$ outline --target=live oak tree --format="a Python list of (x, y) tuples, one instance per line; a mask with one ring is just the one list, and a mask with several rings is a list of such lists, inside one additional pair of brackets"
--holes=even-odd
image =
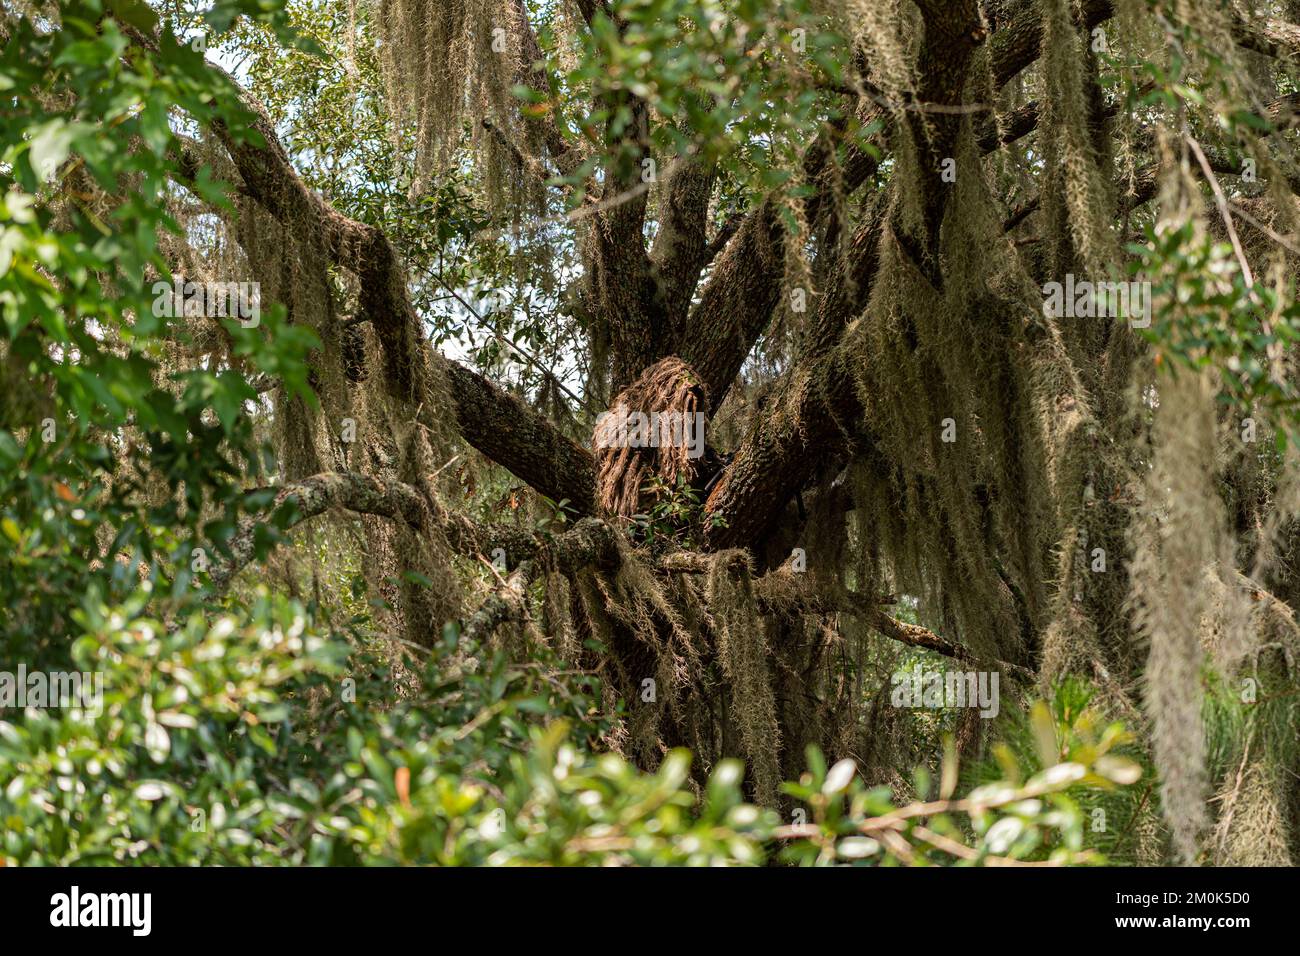
[[(432, 648), (449, 622), (522, 658), (547, 643), (573, 668), (600, 674), (612, 727), (604, 742), (649, 769), (673, 746), (691, 747), (705, 773), (726, 755), (746, 758), (753, 798), (775, 808), (779, 781), (799, 776), (807, 744), (857, 760), (868, 778), (893, 783), (913, 758), (887, 680), (900, 648), (923, 648), (974, 670), (998, 670), (1013, 697), (1073, 676), (1141, 731), (1161, 780), (1132, 820), (1146, 858), (1289, 864), (1297, 846), (1295, 668), (1300, 530), (1295, 466), (1296, 82), (1300, 13), (1293, 3), (1223, 4), (1208, 0), (816, 0), (696, 2), (681, 0), (361, 0), (292, 6), (304, 44), (280, 24), (167, 10), (161, 23), (128, 5), (106, 7), (126, 41), (115, 57), (181, 57), (211, 47), (200, 75), (240, 103), (196, 96), (170, 103), (165, 184), (158, 184), (160, 262), (141, 266), (139, 280), (258, 281), (267, 325), (238, 330), (200, 310), (158, 333), (168, 368), (207, 370), (231, 388), (226, 406), (196, 399), (195, 419), (269, 439), (275, 455), (266, 475), (243, 444), (232, 456), (241, 506), (204, 531), (200, 582), (214, 602), (265, 572), (330, 604), (327, 568), (354, 553), (380, 636)], [(706, 446), (602, 447), (592, 432), (606, 411), (706, 416)], [(139, 199), (127, 177), (112, 188), (64, 149), (49, 200), (57, 215), (101, 217)], [(1089, 294), (1046, 309), (1048, 283), (1114, 284), (1150, 309), (1119, 311)], [(977, 714), (959, 720), (957, 747), (972, 755), (986, 742)], [(299, 333), (306, 368), (260, 355)], [(39, 427), (34, 404), (4, 414), (15, 434)], [(183, 490), (142, 477), (141, 492), (184, 497)], [(193, 495), (189, 508), (210, 519), (215, 501)], [(129, 322), (101, 333), (130, 343)]]

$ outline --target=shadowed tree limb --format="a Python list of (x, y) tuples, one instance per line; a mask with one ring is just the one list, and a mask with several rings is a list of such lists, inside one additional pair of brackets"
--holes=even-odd
[(711, 258), (707, 229), (710, 199), (717, 175), (716, 162), (710, 158), (692, 156), (670, 166), (660, 197), (660, 221), (650, 252), (650, 260), (664, 310), (663, 324), (666, 332), (654, 354), (656, 360), (679, 352), (686, 335), (688, 309), (701, 272)]
[(922, 625), (899, 620), (882, 609), (892, 598), (884, 600), (842, 589), (830, 594), (801, 580), (803, 576), (780, 570), (757, 578), (754, 582), (755, 596), (760, 606), (772, 611), (819, 615), (843, 613), (860, 618), (883, 636), (895, 641), (988, 669), (1004, 671), (1020, 680), (1031, 682), (1034, 678), (1033, 672), (1022, 665), (1000, 660), (985, 660)]
[(503, 578), (498, 574), (497, 585), (465, 622), (461, 636), (472, 642), (480, 641), (489, 636), (499, 627), (508, 622), (526, 620), (528, 616), (528, 586), (536, 575), (536, 569), (532, 561), (525, 561)]
[(478, 524), (459, 514), (435, 512), (416, 486), (353, 472), (327, 472), (279, 487), (266, 518), (244, 518), (228, 543), (229, 557), (211, 571), (212, 582), (219, 592), (226, 589), (235, 575), (255, 557), (259, 531), (275, 514), (277, 523), (286, 530), (335, 508), (400, 521), (419, 531), (431, 520), (458, 554), (491, 556), (500, 548), (508, 568), (530, 560), (567, 574), (584, 567), (616, 568), (620, 559), (616, 531), (598, 518), (584, 518), (563, 534), (551, 535), (502, 526)]

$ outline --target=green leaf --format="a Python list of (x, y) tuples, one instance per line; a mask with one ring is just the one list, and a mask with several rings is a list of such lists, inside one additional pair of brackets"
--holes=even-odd
[(140, 0), (107, 0), (107, 7), (118, 19), (127, 24), (148, 35), (152, 35), (159, 22), (158, 15), (145, 3)]
[(29, 143), (29, 161), (38, 180), (43, 182), (51, 178), (68, 157), (73, 142), (89, 128), (83, 123), (70, 123), (62, 119), (54, 118), (38, 126)]

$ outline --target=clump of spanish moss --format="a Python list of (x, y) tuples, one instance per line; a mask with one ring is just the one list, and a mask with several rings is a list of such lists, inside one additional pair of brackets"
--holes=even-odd
[[(989, 208), (986, 185), (968, 137), (964, 137), (951, 199), (939, 254), (960, 278), (937, 290), (892, 229), (881, 238), (880, 267), (867, 312), (849, 332), (858, 360), (858, 389), (882, 463), (857, 470), (862, 487), (854, 496), (871, 508), (867, 538), (879, 541), (900, 585), (921, 596), (936, 625), (955, 634), (972, 649), (989, 656), (1014, 659), (1026, 630), (1040, 620), (1046, 606), (1044, 559), (1059, 533), (1051, 493), (1059, 487), (1064, 454), (1061, 412), (1083, 407), (1070, 361), (1050, 334), (1027, 338), (1035, 308), (1032, 289)], [(1014, 353), (1034, 361), (1008, 361)]]
[(540, 184), (548, 176), (534, 158), (538, 151), (512, 93), (513, 86), (523, 81), (526, 68), (521, 5), (517, 0), (452, 0), (443, 3), (426, 0), (380, 0), (375, 16), (381, 45), (380, 58), (393, 114), (413, 127), (415, 136), (413, 194), (422, 193), (434, 177), (450, 169), (456, 152), (465, 144), (474, 150), (485, 176), (485, 193), (495, 208), (506, 208), (509, 200), (519, 200), (524, 186)]
[(779, 760), (781, 738), (768, 663), (769, 652), (765, 639), (765, 628), (758, 614), (747, 557), (744, 553), (723, 551), (713, 556), (706, 587), (706, 599), (718, 656), (731, 689), (732, 719), (739, 725), (741, 742), (752, 771), (757, 799), (768, 806), (775, 806), (777, 786), (781, 778)]
[(1207, 612), (1204, 579), (1220, 556), (1219, 503), (1213, 481), (1215, 424), (1212, 383), (1207, 375), (1184, 374), (1161, 389), (1153, 427), (1153, 458), (1148, 484), (1148, 509), (1132, 528), (1132, 600), (1134, 628), (1150, 645), (1145, 677), (1147, 710), (1151, 719), (1154, 757), (1161, 776), (1162, 806), (1179, 856), (1189, 864), (1196, 859), (1200, 834), (1207, 827), (1205, 745), (1201, 724), (1202, 615)]
[(838, 12), (853, 40), (861, 46), (866, 55), (864, 59), (871, 71), (870, 78), (887, 100), (883, 105), (898, 117), (913, 97), (916, 86), (914, 63), (915, 55), (915, 40), (919, 33), (919, 25), (915, 8), (898, 0), (838, 0)]
[(1265, 757), (1252, 759), (1249, 754), (1234, 776), (1228, 779), (1216, 799), (1220, 809), (1213, 839), (1217, 866), (1293, 866), (1287, 839), (1290, 813), (1285, 797), (1287, 788), (1286, 771)]
[[(1058, 229), (1067, 233), (1057, 239), (1074, 251), (1083, 270), (1098, 277), (1105, 276), (1115, 262), (1117, 247), (1109, 227), (1114, 215), (1107, 181), (1103, 176), (1094, 142), (1085, 64), (1085, 46), (1073, 24), (1070, 0), (1040, 0), (1043, 11), (1043, 42), (1046, 85), (1046, 108), (1040, 127), (1044, 153), (1044, 207)], [(1058, 265), (1071, 265), (1076, 257), (1058, 249), (1056, 260)]]

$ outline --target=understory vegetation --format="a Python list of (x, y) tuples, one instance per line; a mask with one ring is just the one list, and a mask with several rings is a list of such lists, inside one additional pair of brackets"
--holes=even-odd
[(1207, 0), (0, 0), (0, 865), (1291, 865), (1300, 849), (1300, 485), (1298, 481), (1300, 3)]

